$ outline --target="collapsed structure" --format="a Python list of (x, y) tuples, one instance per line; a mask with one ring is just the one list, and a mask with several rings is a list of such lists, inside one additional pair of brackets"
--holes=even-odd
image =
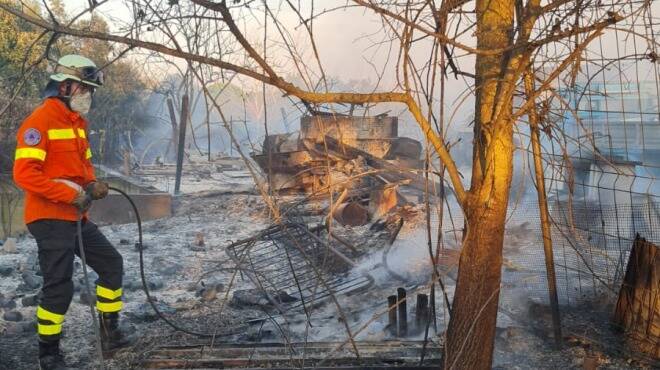
[(369, 116), (348, 116), (332, 114), (301, 117), (301, 129), (298, 133), (271, 135), (264, 140), (262, 153), (252, 156), (262, 169), (272, 190), (279, 194), (302, 193), (317, 197), (333, 193), (340, 194), (332, 206), (332, 216), (343, 225), (357, 226), (366, 224), (370, 219), (378, 219), (398, 205), (405, 205), (411, 197), (416, 198), (410, 191), (424, 192), (426, 185), (425, 179), (414, 171), (422, 169), (422, 145), (418, 140), (398, 136), (398, 119), (387, 115)]

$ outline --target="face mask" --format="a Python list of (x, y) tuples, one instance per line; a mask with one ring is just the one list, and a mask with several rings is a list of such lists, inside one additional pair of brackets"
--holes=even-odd
[(91, 107), (92, 101), (92, 97), (91, 93), (88, 92), (80, 94), (76, 94), (71, 97), (69, 103), (72, 110), (77, 112), (83, 115), (87, 115)]

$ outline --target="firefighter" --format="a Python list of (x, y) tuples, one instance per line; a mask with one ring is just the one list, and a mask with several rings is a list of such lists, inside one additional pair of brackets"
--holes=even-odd
[(104, 356), (110, 356), (113, 351), (132, 342), (132, 337), (119, 327), (119, 312), (122, 308), (123, 258), (86, 214), (92, 200), (104, 198), (108, 192), (108, 185), (96, 180), (91, 160), (92, 154), (87, 138), (87, 122), (85, 118), (90, 108), (94, 91), (103, 85), (103, 74), (90, 59), (77, 55), (67, 55), (60, 58), (44, 92), (45, 100), (25, 120), (18, 130), (13, 173), (16, 184), (25, 191), (25, 209), (24, 218), (27, 228), (37, 241), (39, 265), (43, 278), (42, 294), (37, 310), (40, 369), (62, 369), (66, 367), (59, 344), (65, 315), (72, 299), (74, 288), (72, 279), (74, 256), (79, 254), (77, 239), (77, 221), (82, 214), (82, 238), (88, 265), (99, 275), (96, 281), (96, 306), (99, 316)]

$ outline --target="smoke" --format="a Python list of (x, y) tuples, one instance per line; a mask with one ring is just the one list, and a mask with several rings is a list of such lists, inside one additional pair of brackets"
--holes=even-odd
[(432, 266), (427, 243), (426, 231), (423, 227), (408, 231), (407, 235), (400, 236), (391, 246), (373, 252), (362, 258), (355, 270), (361, 273), (368, 273), (374, 278), (377, 285), (381, 287), (416, 286), (427, 284), (431, 281)]

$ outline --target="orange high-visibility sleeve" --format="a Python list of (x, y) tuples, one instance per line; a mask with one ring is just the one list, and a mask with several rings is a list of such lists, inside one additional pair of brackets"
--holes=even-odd
[(95, 174), (95, 170), (92, 161), (92, 153), (87, 136), (87, 133), (85, 129), (81, 129), (82, 133), (81, 137), (84, 137), (87, 141), (87, 148), (85, 154), (85, 159), (84, 164), (87, 170), (85, 175), (87, 175), (85, 180), (86, 182), (84, 186), (85, 187), (91, 183), (97, 181)]
[(44, 174), (43, 167), (44, 162), (48, 154), (48, 140), (47, 127), (45, 123), (28, 118), (20, 127), (17, 134), (17, 143), (13, 173), (14, 179), (18, 186), (24, 190), (35, 194), (54, 202), (71, 203), (79, 193), (76, 190), (62, 183), (58, 182), (52, 180)]

